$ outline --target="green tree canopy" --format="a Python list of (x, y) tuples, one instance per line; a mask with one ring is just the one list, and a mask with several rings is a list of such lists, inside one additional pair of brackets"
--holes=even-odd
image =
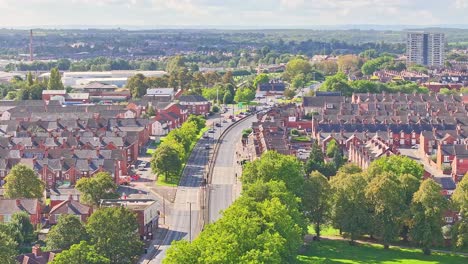
[(460, 213), (461, 217), (460, 221), (455, 225), (455, 233), (456, 235), (455, 244), (458, 248), (462, 248), (468, 246), (468, 178), (467, 173), (458, 184), (451, 198), (454, 204), (456, 210)]
[(409, 174), (414, 176), (419, 179), (421, 179), (423, 175), (424, 171), (423, 166), (419, 163), (413, 160), (406, 156), (400, 155), (391, 155), (393, 156), (388, 156), (380, 158), (372, 162), (367, 171), (368, 177), (372, 178), (384, 172), (388, 172), (393, 173), (398, 177), (404, 174)]
[(431, 251), (430, 248), (433, 244), (442, 241), (442, 233), (441, 229), (444, 223), (443, 220), (443, 213), (447, 206), (447, 200), (441, 195), (441, 187), (431, 179), (427, 179), (422, 182), (418, 191), (414, 195), (411, 207), (412, 215), (413, 214), (410, 234), (414, 241), (420, 244), (423, 249), (424, 254), (430, 255)]
[(147, 84), (145, 81), (145, 76), (139, 73), (135, 75), (128, 79), (126, 86), (129, 89), (131, 94), (133, 98), (140, 98), (145, 95), (148, 88)]
[(254, 80), (253, 83), (253, 87), (254, 85), (255, 89), (258, 87), (258, 84), (267, 83), (269, 82), (269, 78), (267, 74), (262, 73), (262, 74), (257, 75)]
[(321, 237), (320, 236), (321, 225), (326, 223), (329, 219), (331, 211), (331, 197), (332, 199), (331, 191), (331, 187), (326, 177), (322, 174), (314, 170), (310, 175), (305, 181), (304, 190), (304, 194), (302, 199), (304, 206), (305, 213), (308, 219), (314, 224), (315, 230), (317, 237)]
[(373, 228), (372, 233), (383, 242), (385, 249), (388, 249), (391, 242), (395, 241), (400, 233), (400, 229), (402, 225), (402, 220), (401, 216), (404, 209), (404, 192), (403, 188), (396, 177), (392, 174), (384, 173), (377, 176), (371, 180), (366, 189), (366, 197), (369, 202), (373, 213), (372, 222)]
[(160, 175), (164, 175), (166, 182), (172, 177), (177, 177), (182, 169), (182, 162), (180, 158), (177, 150), (170, 145), (166, 144), (161, 144), (156, 150), (153, 155), (151, 162), (151, 166), (153, 173)]
[(247, 185), (259, 180), (266, 182), (272, 180), (283, 181), (291, 192), (292, 192), (299, 196), (301, 195), (304, 181), (304, 174), (301, 163), (294, 157), (280, 154), (274, 151), (268, 151), (261, 156), (261, 158), (245, 165), (244, 171), (242, 177), (242, 182)]
[(77, 244), (81, 241), (87, 239), (87, 235), (86, 230), (84, 226), (81, 222), (79, 218), (74, 215), (68, 214), (66, 215), (61, 215), (58, 220), (57, 224), (52, 227), (49, 232), (46, 239), (47, 248), (50, 250), (59, 250), (57, 249), (65, 250), (70, 248), (73, 244)]
[(47, 89), (50, 90), (64, 90), (64, 86), (61, 80), (61, 78), (59, 70), (56, 68), (52, 68), (51, 72), (50, 73), (50, 77), (48, 81), (48, 84)]
[(234, 99), (237, 102), (249, 102), (255, 99), (255, 91), (247, 87), (241, 87), (243, 88), (238, 88), (235, 94)]
[(123, 264), (132, 263), (142, 251), (143, 243), (136, 232), (138, 225), (136, 216), (134, 213), (123, 207), (111, 207), (107, 208), (102, 208), (93, 213), (87, 222), (86, 229), (91, 239), (92, 244), (96, 247), (97, 252), (101, 255), (109, 259), (110, 263)]
[(16, 249), (17, 245), (17, 244), (11, 236), (7, 233), (2, 230), (0, 230), (0, 258), (3, 264), (15, 264), (17, 263), (16, 258), (17, 254), (18, 254)]
[(367, 184), (365, 177), (361, 174), (353, 174), (340, 177), (332, 177), (331, 184), (333, 192), (333, 202), (332, 215), (333, 225), (338, 228), (349, 236), (352, 243), (361, 235), (370, 230), (370, 222), (371, 216), (368, 205), (366, 201), (365, 192)]
[(119, 196), (116, 194), (117, 186), (114, 181), (114, 180), (110, 174), (106, 172), (101, 172), (96, 174), (89, 178), (82, 178), (78, 180), (76, 185), (76, 189), (80, 191), (81, 195), (80, 199), (83, 203), (91, 205), (99, 205), (101, 199), (115, 198)]
[(363, 64), (361, 70), (364, 75), (371, 75), (376, 71), (380, 69), (385, 64), (393, 61), (393, 58), (388, 56), (385, 56), (381, 57), (377, 57), (379, 58), (369, 60)]
[(85, 241), (82, 241), (77, 244), (72, 245), (69, 250), (65, 250), (55, 256), (51, 264), (107, 264), (111, 263), (110, 260), (96, 251), (95, 247), (89, 244)]
[(23, 244), (28, 243), (34, 240), (34, 228), (30, 221), (30, 218), (28, 213), (22, 211), (20, 212), (14, 213), (11, 218), (11, 220), (8, 224), (9, 228), (10, 226), (11, 233), (18, 244)]
[(6, 183), (4, 187), (5, 191), (4, 196), (11, 199), (20, 198), (39, 198), (43, 197), (44, 188), (45, 184), (43, 182), (33, 170), (26, 166), (22, 164), (17, 164), (12, 168), (8, 174), (5, 179)]

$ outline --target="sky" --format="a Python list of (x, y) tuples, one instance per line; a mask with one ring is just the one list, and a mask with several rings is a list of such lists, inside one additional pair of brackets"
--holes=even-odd
[(329, 25), (433, 25), (468, 24), (468, 16), (465, 15), (468, 10), (468, 0), (252, 0), (248, 1), (244, 0), (0, 0), (0, 28), (11, 27), (24, 27), (57, 26), (62, 27), (83, 25), (96, 26), (113, 26), (162, 27), (166, 26), (247, 27), (269, 28), (278, 27), (303, 28), (308, 26)]

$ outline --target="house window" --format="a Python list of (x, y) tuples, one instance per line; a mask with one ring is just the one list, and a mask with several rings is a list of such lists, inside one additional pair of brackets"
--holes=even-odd
[(460, 163), (463, 163), (463, 159), (460, 159)]
[(48, 174), (48, 179), (51, 180), (52, 178), (52, 174)]
[(444, 162), (447, 163), (449, 162), (449, 156), (444, 156)]
[(5, 223), (9, 223), (11, 220), (11, 214), (4, 214), (3, 217), (3, 222)]
[(414, 138), (416, 137), (416, 133), (414, 131), (412, 134), (413, 139)]
[(400, 145), (404, 145), (405, 144), (405, 140), (404, 139), (400, 139)]
[(403, 132), (401, 132), (400, 137), (404, 137), (405, 135), (405, 133)]
[(453, 221), (453, 217), (445, 217), (445, 222), (448, 223), (452, 223)]
[(415, 145), (416, 144), (416, 140), (414, 139), (412, 139), (411, 142), (412, 145)]

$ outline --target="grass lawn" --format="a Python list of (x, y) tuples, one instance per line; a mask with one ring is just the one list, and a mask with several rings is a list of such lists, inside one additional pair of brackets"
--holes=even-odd
[[(320, 232), (321, 236), (340, 236), (339, 231), (339, 230), (327, 225), (322, 225), (321, 228)], [(312, 235), (315, 235), (314, 225), (309, 225), (308, 228), (308, 233)]]
[(178, 186), (178, 179), (174, 179), (174, 181), (167, 182), (165, 181), (165, 177), (163, 176), (159, 177), (158, 175), (156, 183), (157, 186), (161, 186), (176, 187)]
[(155, 151), (157, 149), (147, 149), (147, 153), (146, 151), (147, 154), (152, 155)]
[(298, 263), (354, 263), (358, 264), (373, 263), (388, 263), (386, 264), (394, 263), (429, 264), (443, 263), (452, 264), (462, 264), (468, 263), (468, 258), (462, 256), (445, 254), (434, 253), (429, 256), (423, 255), (420, 249), (403, 249), (392, 247), (388, 250), (384, 250), (382, 245), (362, 245), (350, 246), (347, 241), (341, 241), (323, 240), (319, 242), (312, 242), (304, 255), (298, 256)]

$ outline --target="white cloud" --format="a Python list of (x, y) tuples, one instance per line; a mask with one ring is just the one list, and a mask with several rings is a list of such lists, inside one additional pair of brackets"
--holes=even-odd
[(468, 0), (455, 0), (454, 4), (456, 8), (464, 9), (468, 8)]

